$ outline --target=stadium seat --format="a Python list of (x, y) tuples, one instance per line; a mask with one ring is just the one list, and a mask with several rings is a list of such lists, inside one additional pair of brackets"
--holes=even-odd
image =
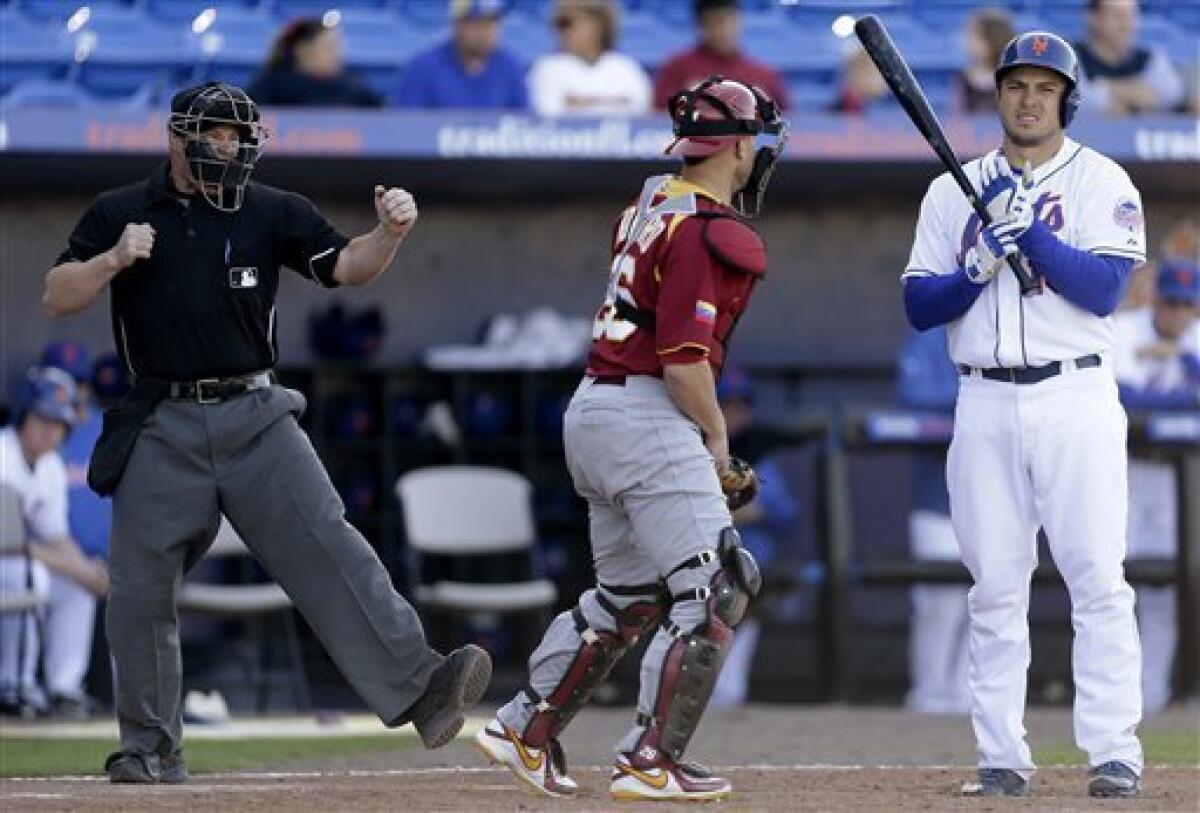
[(74, 82), (63, 79), (33, 79), (16, 84), (0, 101), (5, 108), (51, 107), (58, 108), (80, 107), (95, 103), (97, 99)]
[(261, 0), (142, 0), (144, 9), (149, 17), (162, 22), (173, 23), (189, 23), (207, 8), (226, 9), (230, 8), (247, 9), (258, 7)]
[(0, 40), (0, 94), (18, 84), (33, 80), (61, 79), (66, 77), (73, 58), (73, 48), (71, 43), (60, 36), (61, 27), (27, 17), (14, 7), (0, 8), (0, 28), (4, 33)]
[(83, 6), (87, 6), (94, 10), (109, 8), (128, 9), (132, 4), (131, 0), (20, 0), (13, 4), (31, 17), (56, 22), (62, 22), (66, 20)]
[(82, 85), (97, 95), (107, 97), (129, 96), (146, 82), (148, 77), (172, 77), (192, 70), (193, 55), (187, 51), (181, 31), (161, 25), (147, 18), (140, 9), (115, 6), (89, 7), (90, 13), (69, 19), (65, 33), (75, 45), (75, 76)]
[[(388, 0), (266, 0), (266, 4), (273, 15), (279, 19), (284, 20), (305, 16), (318, 17), (331, 10), (370, 9), (379, 10), (390, 5)], [(429, 5), (442, 5), (436, 2)]]
[(529, 63), (541, 55), (556, 52), (558, 45), (558, 40), (549, 22), (521, 13), (514, 12), (506, 15), (502, 24), (501, 44), (522, 62)]
[(648, 70), (654, 71), (675, 53), (691, 45), (694, 37), (690, 29), (682, 29), (664, 25), (661, 19), (647, 12), (630, 12), (622, 16), (617, 45), (617, 49), (635, 59)]
[(198, 65), (197, 78), (224, 81), (243, 86), (260, 70), (266, 59), (271, 44), (279, 28), (279, 22), (261, 9), (229, 6), (218, 9), (213, 17), (197, 21), (188, 34), (188, 45)]
[(1163, 48), (1174, 63), (1181, 66), (1196, 65), (1200, 59), (1200, 43), (1195, 32), (1184, 30), (1177, 21), (1162, 16), (1145, 14), (1141, 17), (1138, 41), (1145, 46), (1155, 46)]

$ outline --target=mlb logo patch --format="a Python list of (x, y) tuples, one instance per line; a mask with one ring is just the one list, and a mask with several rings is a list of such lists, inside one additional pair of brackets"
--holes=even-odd
[(229, 283), (231, 288), (238, 289), (247, 289), (257, 287), (259, 277), (257, 267), (233, 267), (229, 269)]
[(715, 322), (717, 310), (713, 304), (701, 300), (696, 302), (694, 317), (695, 321), (710, 324)]
[(1143, 216), (1141, 211), (1137, 204), (1131, 199), (1123, 198), (1117, 205), (1114, 210), (1113, 217), (1114, 223), (1119, 226), (1132, 230), (1142, 227), (1144, 222)]

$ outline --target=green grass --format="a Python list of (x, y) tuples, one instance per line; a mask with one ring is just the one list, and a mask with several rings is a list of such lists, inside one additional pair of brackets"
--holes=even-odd
[[(189, 771), (207, 772), (251, 769), (299, 761), (348, 756), (413, 748), (415, 739), (382, 734), (375, 735), (301, 738), (291, 737), (244, 739), (207, 739), (186, 741), (185, 750)], [(107, 755), (115, 749), (116, 742), (105, 739), (72, 739), (16, 738), (0, 737), (0, 777), (100, 774)]]
[[(1145, 755), (1145, 762), (1149, 765), (1200, 765), (1200, 733), (1183, 731), (1168, 731), (1166, 732), (1145, 732), (1141, 734)], [(1086, 755), (1071, 744), (1065, 743), (1038, 750), (1034, 755), (1035, 764), (1046, 766), (1063, 765), (1081, 765), (1087, 763)]]

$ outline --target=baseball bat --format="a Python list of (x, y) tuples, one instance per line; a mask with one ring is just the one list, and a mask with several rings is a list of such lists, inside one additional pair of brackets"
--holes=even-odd
[[(856, 21), (854, 29), (865, 50), (877, 67), (894, 95), (956, 182), (985, 227), (992, 219), (978, 193), (964, 173), (960, 163), (944, 134), (943, 130), (922, 89), (882, 23), (875, 15), (866, 15)], [(1007, 263), (1019, 281), (1021, 293), (1026, 294), (1035, 291), (1040, 287), (1016, 256), (1008, 256)]]

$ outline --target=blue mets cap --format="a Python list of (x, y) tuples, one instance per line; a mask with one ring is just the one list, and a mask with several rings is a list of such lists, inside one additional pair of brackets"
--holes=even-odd
[(1160, 267), (1157, 279), (1157, 292), (1160, 299), (1189, 303), (1193, 305), (1200, 305), (1200, 267), (1194, 262), (1180, 257), (1164, 261)]
[(32, 368), (27, 375), (26, 386), (18, 408), (18, 423), (26, 414), (32, 414), (47, 420), (61, 422), (69, 428), (74, 425), (76, 418), (76, 389), (74, 380), (69, 373), (59, 368), (47, 367)]
[(450, 7), (450, 16), (452, 20), (474, 19), (484, 17), (498, 17), (504, 14), (507, 9), (507, 3), (503, 0), (451, 0)]
[(66, 340), (54, 342), (44, 348), (39, 364), (44, 367), (53, 367), (66, 371), (78, 382), (87, 381), (90, 377), (92, 369), (91, 354), (86, 344), (77, 341)]
[(719, 402), (724, 403), (730, 401), (741, 401), (752, 402), (754, 398), (754, 387), (749, 375), (742, 368), (732, 365), (727, 365), (723, 371), (717, 386), (717, 395)]

